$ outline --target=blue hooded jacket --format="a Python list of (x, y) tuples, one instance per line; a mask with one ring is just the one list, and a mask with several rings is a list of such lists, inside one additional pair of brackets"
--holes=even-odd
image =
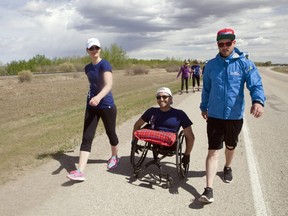
[(203, 79), (203, 83), (202, 100), (200, 106), (201, 111), (208, 111), (208, 117), (212, 117), (227, 120), (233, 120), (242, 119), (245, 107), (244, 92), (244, 83), (250, 92), (252, 103), (258, 102), (264, 105), (266, 99), (264, 93), (261, 77), (254, 63), (245, 57), (244, 53), (240, 52), (236, 47), (234, 50), (228, 58), (224, 58), (218, 53), (215, 58), (207, 62)]

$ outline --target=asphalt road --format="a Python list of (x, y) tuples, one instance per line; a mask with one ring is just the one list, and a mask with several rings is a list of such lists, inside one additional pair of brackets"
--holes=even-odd
[[(288, 215), (288, 197), (284, 194), (288, 194), (288, 189), (287, 185), (288, 179), (288, 165), (287, 161), (288, 151), (288, 140), (287, 136), (288, 128), (287, 121), (288, 123), (288, 99), (287, 95), (288, 91), (288, 75), (274, 72), (264, 68), (261, 68), (261, 75), (262, 75), (265, 92), (267, 99), (264, 116), (260, 121), (253, 119), (253, 117), (246, 112), (246, 122), (249, 129), (249, 135), (251, 140), (253, 149), (253, 153), (255, 160), (263, 197), (262, 198), (263, 203), (260, 205), (258, 202), (258, 210), (260, 209), (264, 210), (264, 203), (265, 205), (267, 215)], [(259, 193), (253, 198), (259, 201), (260, 197)]]
[(118, 127), (121, 160), (119, 166), (111, 172), (106, 170), (106, 161), (109, 157), (110, 150), (106, 136), (102, 135), (95, 138), (91, 156), (86, 171), (86, 182), (78, 183), (70, 181), (65, 177), (68, 171), (73, 169), (78, 160), (79, 148), (76, 148), (74, 152), (60, 156), (56, 156), (48, 163), (29, 172), (25, 175), (0, 187), (0, 214), (6, 216), (23, 215), (28, 216), (51, 215), (55, 216), (98, 215), (197, 215), (244, 215), (251, 216), (274, 215), (281, 216), (288, 215), (287, 180), (287, 119), (287, 82), (288, 76), (261, 69), (267, 101), (263, 118), (255, 119), (248, 113), (251, 104), (249, 95), (246, 93), (246, 110), (245, 121), (233, 166), (234, 181), (230, 184), (224, 183), (221, 179), (224, 162), (223, 150), (220, 159), (218, 172), (214, 185), (214, 203), (207, 205), (200, 204), (197, 199), (205, 186), (205, 159), (207, 151), (206, 124), (200, 115), (199, 105), (201, 92), (197, 92), (174, 96), (174, 106), (182, 109), (189, 115), (193, 122), (193, 128), (196, 138), (195, 144), (191, 155), (190, 169), (187, 181), (180, 181), (176, 173), (175, 156), (164, 161), (164, 171), (169, 173), (174, 180), (171, 188), (167, 189), (144, 176), (142, 180), (132, 181), (132, 168), (129, 161), (131, 132), (133, 124), (139, 116), (135, 116)]

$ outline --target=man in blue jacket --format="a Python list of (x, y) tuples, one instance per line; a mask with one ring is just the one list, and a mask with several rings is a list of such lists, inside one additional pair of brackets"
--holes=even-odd
[(202, 116), (207, 122), (208, 148), (208, 154), (206, 160), (206, 187), (203, 193), (198, 200), (205, 203), (210, 203), (214, 201), (213, 196), (213, 180), (216, 175), (218, 166), (219, 152), (223, 147), (223, 142), (225, 142), (225, 154), (226, 162), (224, 168), (223, 181), (227, 183), (231, 183), (233, 179), (231, 166), (238, 140), (238, 137), (242, 129), (244, 108), (245, 104), (244, 99), (244, 84), (250, 92), (252, 103), (250, 112), (254, 117), (258, 118), (262, 116), (265, 99), (263, 87), (261, 78), (255, 64), (245, 57), (245, 54), (240, 52), (235, 46), (236, 42), (235, 37), (234, 30), (226, 28), (218, 31), (216, 39), (219, 51), (216, 57), (207, 62), (203, 79), (203, 83), (202, 100), (200, 106)]

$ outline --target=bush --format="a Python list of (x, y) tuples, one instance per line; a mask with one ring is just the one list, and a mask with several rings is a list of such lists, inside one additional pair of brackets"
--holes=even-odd
[(73, 63), (66, 62), (59, 65), (59, 71), (62, 72), (76, 72), (76, 70)]
[(165, 68), (167, 72), (178, 72), (180, 68), (180, 66), (176, 65), (170, 65)]
[(7, 75), (7, 71), (5, 67), (4, 66), (0, 66), (0, 76), (2, 76)]
[(126, 75), (145, 75), (149, 73), (149, 68), (147, 66), (143, 65), (135, 65), (130, 68), (126, 70)]
[(18, 73), (18, 78), (21, 83), (26, 82), (31, 82), (33, 74), (32, 73), (30, 70), (24, 70), (19, 72)]
[(85, 64), (82, 64), (78, 63), (74, 65), (75, 71), (78, 72), (84, 72), (84, 68)]

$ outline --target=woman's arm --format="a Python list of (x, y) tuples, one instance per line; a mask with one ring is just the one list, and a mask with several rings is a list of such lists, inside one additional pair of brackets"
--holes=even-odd
[(104, 86), (100, 92), (90, 100), (89, 105), (93, 106), (97, 106), (100, 102), (103, 97), (104, 97), (112, 90), (113, 80), (112, 72), (108, 71), (107, 71), (103, 73), (104, 81)]

